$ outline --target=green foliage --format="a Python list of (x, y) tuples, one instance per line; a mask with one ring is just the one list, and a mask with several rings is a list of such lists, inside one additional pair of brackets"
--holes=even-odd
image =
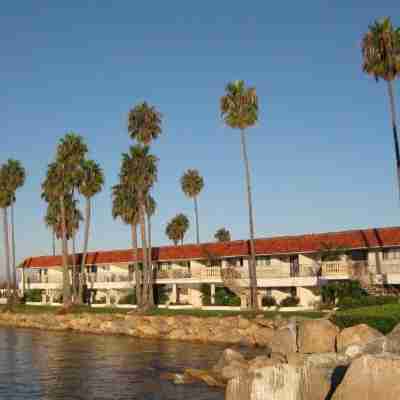
[(365, 295), (365, 291), (361, 287), (359, 281), (344, 281), (342, 282), (331, 282), (321, 287), (321, 292), (322, 302), (325, 304), (335, 304), (345, 297), (358, 298)]
[(168, 238), (176, 245), (180, 242), (179, 241), (183, 242), (184, 237), (186, 233), (189, 228), (189, 220), (186, 215), (181, 213), (176, 215), (167, 225), (165, 232)]
[(362, 296), (357, 298), (349, 297), (344, 297), (340, 299), (337, 305), (341, 309), (348, 309), (355, 308), (372, 306), (376, 306), (388, 304), (398, 304), (400, 299), (396, 296)]
[(154, 303), (157, 304), (166, 304), (169, 298), (167, 287), (166, 285), (154, 285), (153, 289), (154, 297)]
[(400, 321), (400, 304), (385, 304), (385, 305), (365, 307), (356, 308), (345, 310), (340, 310), (330, 319), (341, 328), (351, 327), (360, 324), (366, 324), (376, 329), (385, 334), (389, 333)]
[(129, 290), (127, 294), (119, 299), (119, 304), (137, 304), (136, 295), (136, 294), (135, 290)]
[(271, 296), (264, 296), (262, 299), (262, 306), (265, 307), (271, 307), (276, 306), (277, 303), (275, 298)]
[(29, 289), (25, 291), (25, 301), (28, 302), (41, 302), (42, 300), (42, 290), (40, 289)]
[(201, 284), (200, 290), (202, 294), (201, 296), (202, 300), (202, 304), (205, 306), (207, 306), (211, 305), (211, 288), (209, 284)]
[(221, 114), (226, 124), (232, 128), (237, 128), (242, 130), (255, 124), (258, 119), (258, 99), (255, 88), (246, 88), (244, 81), (238, 79), (237, 81), (231, 82), (226, 86), (225, 95), (220, 100), (220, 106)]
[[(222, 287), (216, 287), (215, 291), (214, 304), (216, 306), (240, 306), (240, 298), (233, 293), (229, 289)], [(211, 289), (209, 284), (202, 284), (200, 289), (202, 294), (202, 304), (205, 306), (213, 305), (211, 303)]]
[(194, 169), (188, 169), (181, 178), (181, 187), (186, 196), (192, 198), (196, 197), (200, 193), (204, 186), (204, 181), (198, 170)]
[(280, 306), (283, 307), (295, 307), (299, 304), (300, 300), (298, 297), (293, 296), (289, 296), (280, 301)]
[(92, 160), (84, 160), (82, 163), (82, 178), (79, 183), (79, 191), (84, 197), (89, 198), (93, 196), (101, 191), (104, 184), (104, 174), (99, 164)]
[(221, 228), (217, 230), (214, 236), (214, 237), (218, 242), (222, 242), (231, 241), (231, 235), (229, 231), (225, 228)]

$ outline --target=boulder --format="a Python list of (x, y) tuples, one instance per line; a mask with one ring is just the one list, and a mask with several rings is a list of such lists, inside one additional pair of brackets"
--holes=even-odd
[(233, 360), (227, 365), (222, 368), (218, 374), (216, 370), (213, 369), (213, 371), (222, 381), (226, 381), (226, 382), (240, 375), (244, 375), (247, 371), (248, 370), (248, 366), (247, 362), (242, 362), (235, 360)]
[(370, 354), (393, 353), (400, 354), (400, 341), (396, 340), (397, 339), (393, 336), (388, 335), (387, 337), (384, 336), (374, 340), (361, 347), (361, 353), (366, 354)]
[(347, 328), (341, 331), (337, 337), (337, 352), (345, 352), (348, 347), (352, 345), (356, 345), (363, 346), (372, 341), (379, 338), (383, 337), (383, 334), (365, 324), (362, 324)]
[(290, 353), (297, 352), (296, 334), (296, 330), (289, 326), (286, 326), (282, 328), (275, 330), (273, 336), (270, 341), (268, 345), (272, 352), (273, 353), (289, 354)]
[(209, 386), (218, 387), (225, 387), (225, 383), (221, 381), (210, 371), (198, 369), (189, 368), (184, 370), (183, 379), (187, 380), (191, 379), (201, 381), (205, 383)]
[(246, 361), (243, 355), (239, 352), (229, 348), (228, 348), (224, 350), (217, 363), (213, 368), (213, 371), (217, 373), (221, 373), (222, 369), (230, 364), (235, 361), (241, 364), (245, 364), (247, 362)]
[(328, 320), (324, 319), (317, 319), (315, 320), (304, 320), (299, 323), (298, 334), (298, 342), (299, 352), (304, 353), (324, 353), (335, 352), (336, 348), (336, 337), (340, 330), (332, 323)]
[(270, 343), (272, 340), (275, 334), (274, 330), (270, 328), (257, 326), (253, 331), (252, 336), (256, 345), (262, 347), (270, 347)]
[(342, 381), (336, 390), (333, 395), (332, 400), (352, 400), (357, 399), (374, 400), (383, 397), (387, 400), (398, 400), (400, 397), (400, 379), (398, 378), (400, 367), (400, 357), (389, 353), (377, 355), (364, 355), (354, 360), (348, 369)]
[(282, 363), (280, 359), (275, 358), (271, 358), (267, 356), (258, 356), (248, 362), (249, 367), (248, 371), (251, 372), (258, 369), (266, 367), (274, 366)]

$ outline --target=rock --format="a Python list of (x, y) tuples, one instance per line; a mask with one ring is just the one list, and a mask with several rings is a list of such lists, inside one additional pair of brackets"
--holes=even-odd
[(248, 329), (246, 328), (250, 327), (251, 323), (248, 319), (241, 316), (240, 316), (237, 318), (238, 322), (238, 328), (241, 329)]
[(392, 336), (388, 335), (387, 337), (381, 337), (372, 341), (361, 347), (361, 353), (366, 354), (376, 354), (387, 353), (385, 352), (400, 354), (400, 341), (398, 341)]
[(353, 400), (357, 399), (374, 400), (382, 397), (386, 400), (398, 400), (400, 397), (400, 381), (399, 377), (400, 363), (400, 357), (389, 353), (378, 355), (364, 355), (354, 360), (348, 369), (342, 381), (336, 390), (333, 395), (332, 400)]
[(216, 373), (221, 374), (223, 368), (226, 367), (233, 362), (236, 361), (241, 364), (245, 364), (247, 362), (246, 361), (243, 355), (239, 352), (229, 348), (228, 348), (223, 351), (223, 352), (218, 361), (216, 365), (214, 365), (213, 370)]
[(257, 325), (264, 327), (271, 328), (269, 329), (274, 329), (275, 327), (274, 321), (262, 318), (264, 317), (262, 316), (257, 316), (255, 321)]
[(192, 379), (204, 382), (205, 383), (209, 386), (218, 387), (225, 387), (225, 383), (220, 381), (214, 374), (209, 371), (199, 369), (195, 369), (189, 368), (184, 370), (184, 378), (185, 380), (189, 378)]
[(272, 353), (278, 353), (287, 354), (297, 352), (296, 331), (290, 327), (285, 327), (275, 331), (273, 336), (268, 346), (271, 349)]
[(274, 352), (270, 354), (270, 358), (274, 360), (276, 360), (281, 363), (287, 363), (287, 356), (285, 354), (278, 352)]
[(362, 324), (347, 328), (341, 331), (337, 337), (337, 352), (345, 352), (347, 348), (351, 345), (358, 345), (363, 346), (370, 342), (384, 336), (380, 332), (372, 328), (365, 324)]
[(352, 359), (362, 354), (362, 346), (358, 345), (351, 345), (347, 347), (344, 353), (347, 356)]
[[(219, 375), (216, 376), (220, 376), (221, 380), (226, 381), (226, 382), (240, 375), (242, 375), (246, 373), (248, 369), (248, 365), (247, 362), (242, 362), (235, 360), (233, 360), (227, 365), (222, 368)], [(214, 370), (213, 368), (213, 372), (217, 372)]]
[(300, 388), (302, 381), (302, 375), (299, 368), (285, 364), (279, 364), (275, 366), (261, 368), (247, 374), (239, 376), (229, 381), (226, 389), (225, 400), (302, 400)]
[(257, 346), (264, 347), (270, 347), (270, 343), (275, 335), (275, 331), (272, 329), (264, 327), (259, 327), (257, 326), (254, 330), (252, 335), (254, 339), (254, 341)]
[(166, 380), (170, 380), (174, 382), (176, 384), (189, 384), (195, 381), (194, 379), (189, 376), (185, 376), (184, 374), (174, 373), (169, 372), (165, 372), (160, 375), (160, 378)]
[(339, 332), (339, 329), (329, 321), (324, 319), (319, 319), (317, 320), (304, 320), (299, 323), (298, 336), (298, 342), (299, 352), (306, 353), (324, 353), (335, 352), (336, 348), (336, 337)]
[(265, 367), (269, 367), (277, 365), (282, 363), (281, 360), (275, 358), (271, 358), (266, 356), (258, 356), (248, 362), (249, 367), (248, 370), (250, 372)]

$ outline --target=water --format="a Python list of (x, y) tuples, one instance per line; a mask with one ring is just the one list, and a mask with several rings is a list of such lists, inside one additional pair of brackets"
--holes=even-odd
[(203, 345), (163, 341), (146, 341), (125, 337), (86, 335), (64, 332), (46, 332), (35, 330), (28, 330), (0, 328), (0, 400), (54, 400), (58, 399), (69, 400), (180, 400), (223, 400), (223, 390), (209, 388), (201, 383), (186, 385), (176, 385), (159, 377), (162, 372), (171, 371), (181, 372), (185, 368), (207, 368), (214, 364), (223, 350), (223, 346)]

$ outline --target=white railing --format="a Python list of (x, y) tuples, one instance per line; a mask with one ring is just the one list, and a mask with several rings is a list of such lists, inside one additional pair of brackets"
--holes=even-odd
[(345, 275), (349, 273), (349, 267), (348, 263), (338, 262), (324, 262), (326, 263), (322, 263), (322, 274), (323, 276), (330, 275)]
[(382, 261), (381, 262), (381, 272), (384, 273), (395, 274), (400, 273), (400, 261), (390, 260), (386, 261), (384, 260)]

